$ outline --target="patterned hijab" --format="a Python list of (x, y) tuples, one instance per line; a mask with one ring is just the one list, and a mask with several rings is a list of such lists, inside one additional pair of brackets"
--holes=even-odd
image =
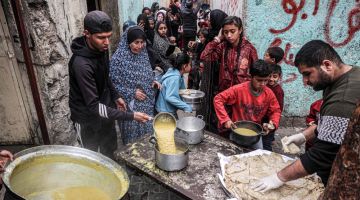
[(167, 37), (168, 36), (162, 37), (160, 36), (158, 32), (158, 29), (161, 24), (163, 24), (167, 25), (163, 22), (158, 22), (155, 27), (155, 34), (153, 42), (153, 47), (155, 51), (157, 51), (160, 56), (160, 58), (162, 61), (167, 67), (168, 68), (172, 67), (172, 66), (169, 60), (166, 55), (166, 53), (170, 45), (170, 43)]
[(160, 55), (166, 55), (166, 52), (169, 47), (170, 44), (168, 39), (167, 36), (163, 37), (160, 36), (158, 32), (158, 29), (162, 23), (163, 24), (167, 25), (163, 22), (157, 22), (155, 28), (155, 33), (153, 45), (153, 48), (157, 50), (162, 54)]
[(154, 79), (154, 77), (150, 63), (147, 51), (145, 46), (139, 54), (135, 54), (131, 52), (129, 45), (127, 41), (128, 33), (129, 29), (134, 28), (139, 26), (132, 26), (127, 29), (123, 34), (120, 41), (118, 48), (112, 57), (110, 63), (110, 73), (112, 81), (115, 87), (120, 93), (124, 98), (127, 103), (131, 102), (134, 98), (136, 89), (142, 89), (148, 97), (146, 101), (136, 103), (142, 104), (146, 103), (154, 104), (154, 92), (151, 86)]

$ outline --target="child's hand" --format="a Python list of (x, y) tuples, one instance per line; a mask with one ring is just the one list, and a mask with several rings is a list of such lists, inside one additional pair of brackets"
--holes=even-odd
[(162, 86), (161, 83), (160, 83), (157, 81), (153, 81), (152, 86), (154, 88), (161, 90)]
[(236, 125), (230, 120), (224, 123), (224, 127), (228, 129), (232, 128), (236, 128)]
[(141, 22), (137, 25), (140, 26), (143, 30), (144, 28), (144, 24), (145, 23)]
[(221, 28), (218, 34), (214, 39), (218, 41), (219, 42), (221, 42), (224, 38), (222, 28)]
[(266, 135), (270, 132), (276, 129), (275, 128), (275, 127), (272, 121), (270, 119), (269, 123), (263, 123), (263, 128), (266, 134)]

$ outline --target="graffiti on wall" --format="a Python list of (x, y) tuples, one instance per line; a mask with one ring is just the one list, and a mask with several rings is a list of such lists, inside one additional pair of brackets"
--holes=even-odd
[[(333, 17), (334, 11), (336, 7), (339, 2), (338, 0), (331, 0), (327, 13), (325, 23), (325, 27), (324, 32), (325, 40), (334, 47), (340, 47), (345, 45), (349, 43), (353, 38), (356, 32), (360, 30), (360, 5), (359, 0), (355, 0), (356, 4), (349, 12), (347, 16), (347, 27), (348, 25), (347, 37), (343, 41), (339, 42), (335, 42), (331, 36), (331, 18)], [(300, 12), (303, 8), (306, 2), (305, 0), (301, 0), (298, 6), (294, 0), (283, 0), (281, 4), (285, 12), (286, 13), (292, 15), (292, 19), (288, 25), (282, 29), (277, 29), (271, 28), (268, 30), (272, 33), (276, 34), (285, 32), (292, 28), (296, 21)], [(313, 16), (316, 16), (319, 8), (320, 0), (314, 0), (314, 9), (312, 13)], [(309, 16), (305, 13), (301, 14), (301, 19), (305, 20)]]
[[(341, 47), (346, 45), (353, 39), (356, 32), (360, 30), (360, 4), (358, 0), (351, 10), (347, 13), (347, 31), (345, 39), (339, 42), (334, 40), (331, 36), (331, 20), (334, 14), (336, 7), (339, 2), (336, 0), (331, 0), (325, 19), (324, 37), (326, 42), (327, 42), (334, 47)], [(293, 0), (282, 0), (281, 5), (283, 9), (286, 14), (292, 15), (291, 19), (287, 26), (283, 28), (278, 29), (274, 28), (270, 28), (269, 32), (276, 35), (282, 33), (289, 31), (294, 25), (299, 17), (300, 11), (304, 8), (306, 1), (302, 0), (298, 4)], [(294, 54), (289, 54), (291, 47), (291, 43), (286, 43), (284, 51), (285, 53), (284, 58), (284, 62), (289, 65), (294, 65), (293, 58), (294, 60)], [(311, 1), (315, 4), (312, 13), (313, 16), (316, 16), (319, 10), (320, 0)], [(276, 36), (270, 46), (280, 46), (282, 42), (282, 39)], [(309, 15), (303, 12), (300, 17), (302, 20), (306, 20)], [(294, 80), (293, 78), (290, 79)]]

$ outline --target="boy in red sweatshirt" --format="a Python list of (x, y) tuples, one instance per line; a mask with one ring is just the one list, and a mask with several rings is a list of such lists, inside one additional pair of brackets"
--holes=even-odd
[[(265, 85), (268, 83), (271, 72), (270, 69), (270, 65), (263, 60), (257, 60), (250, 69), (251, 80), (231, 87), (215, 96), (214, 101), (215, 110), (221, 127), (228, 129), (234, 126), (234, 122), (242, 120), (246, 120), (261, 124), (264, 116), (269, 116), (269, 123), (264, 123), (263, 128), (267, 134), (279, 126), (281, 112), (279, 104), (273, 92)], [(232, 111), (232, 115), (230, 118), (225, 109), (225, 105), (230, 106)], [(262, 139), (252, 148), (262, 149)]]

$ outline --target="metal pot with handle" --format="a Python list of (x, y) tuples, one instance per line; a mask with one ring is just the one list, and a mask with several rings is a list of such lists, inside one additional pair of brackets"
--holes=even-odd
[(3, 178), (6, 188), (5, 199), (28, 200), (50, 200), (57, 199), (70, 200), (75, 199), (79, 200), (92, 199), (112, 200), (117, 199), (122, 199), (126, 194), (129, 187), (129, 179), (126, 172), (117, 163), (101, 154), (85, 149), (76, 147), (59, 145), (45, 145), (27, 149), (15, 154), (15, 160), (6, 166)]
[(238, 121), (234, 123), (236, 127), (236, 130), (235, 128), (231, 128), (230, 139), (232, 141), (239, 145), (249, 147), (255, 144), (259, 141), (261, 136), (265, 134), (263, 134), (263, 129), (261, 125), (251, 121)]
[(198, 115), (197, 117), (190, 116), (188, 117), (184, 117), (178, 120), (177, 123), (177, 129), (175, 133), (176, 137), (182, 138), (183, 139), (189, 144), (197, 144), (201, 142), (204, 138), (204, 134), (205, 122), (203, 121), (203, 117), (202, 115)]
[(178, 153), (176, 154), (164, 154), (160, 152), (158, 147), (157, 142), (155, 137), (151, 137), (149, 141), (151, 143), (154, 145), (156, 166), (157, 166), (161, 169), (167, 171), (176, 171), (180, 170), (184, 168), (188, 165), (189, 151), (188, 144), (183, 140), (176, 138), (175, 140), (176, 148), (178, 149)]
[(183, 89), (179, 91), (179, 95), (180, 95), (183, 101), (191, 106), (193, 111), (195, 111), (200, 110), (202, 106), (203, 98), (205, 97), (205, 93), (199, 90), (189, 89)]

